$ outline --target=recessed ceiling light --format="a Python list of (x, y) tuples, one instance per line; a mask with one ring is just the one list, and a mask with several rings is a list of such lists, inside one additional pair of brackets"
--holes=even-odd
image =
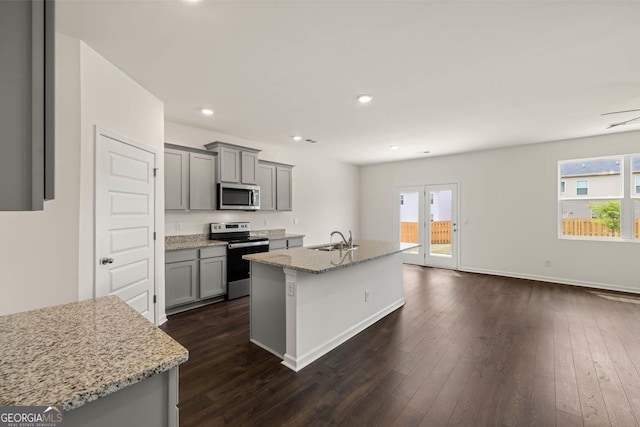
[(210, 116), (212, 116), (214, 114), (214, 110), (207, 108), (203, 108), (201, 111), (203, 115)]
[(357, 97), (357, 100), (361, 103), (365, 104), (370, 102), (373, 98), (373, 96), (366, 94), (362, 94)]
[(399, 146), (398, 145), (392, 145), (389, 147), (391, 150), (395, 150), (399, 149)]
[(292, 139), (295, 141), (301, 141), (303, 138), (301, 136), (295, 135), (291, 137), (293, 138)]
[(188, 3), (197, 3), (201, 1), (202, 0), (182, 0)]

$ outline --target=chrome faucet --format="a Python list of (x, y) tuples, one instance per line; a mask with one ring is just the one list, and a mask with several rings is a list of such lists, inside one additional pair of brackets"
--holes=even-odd
[(339, 234), (342, 238), (345, 244), (347, 245), (348, 249), (353, 249), (353, 242), (352, 233), (350, 229), (349, 232), (349, 237), (348, 241), (345, 237), (340, 231), (333, 231), (330, 236), (330, 244), (334, 235), (335, 234)]

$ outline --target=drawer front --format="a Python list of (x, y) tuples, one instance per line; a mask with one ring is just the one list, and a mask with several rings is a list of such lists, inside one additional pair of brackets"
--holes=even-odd
[(225, 244), (224, 246), (218, 246), (203, 248), (200, 249), (200, 257), (201, 259), (214, 257), (226, 256), (226, 252), (227, 248)]
[(198, 249), (187, 249), (185, 250), (166, 251), (165, 256), (165, 263), (170, 263), (186, 261), (192, 260), (196, 260), (198, 257)]
[(269, 249), (270, 251), (280, 249), (285, 249), (287, 245), (287, 240), (285, 239), (281, 239), (277, 240), (270, 240), (269, 243)]

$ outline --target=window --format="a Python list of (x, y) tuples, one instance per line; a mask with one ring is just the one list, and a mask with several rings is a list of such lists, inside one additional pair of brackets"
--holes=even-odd
[(558, 182), (561, 189), (558, 202), (559, 206), (559, 237), (622, 240), (639, 240), (640, 214), (640, 156), (627, 155), (598, 158), (569, 160), (558, 162)]
[(576, 182), (576, 194), (579, 195), (588, 195), (588, 181), (586, 180), (579, 180), (577, 181)]

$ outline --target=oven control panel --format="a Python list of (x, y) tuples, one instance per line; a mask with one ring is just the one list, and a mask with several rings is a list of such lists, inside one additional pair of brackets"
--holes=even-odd
[(211, 223), (210, 228), (212, 232), (217, 231), (217, 232), (230, 231), (248, 231), (250, 228), (250, 222), (240, 222), (238, 223)]

